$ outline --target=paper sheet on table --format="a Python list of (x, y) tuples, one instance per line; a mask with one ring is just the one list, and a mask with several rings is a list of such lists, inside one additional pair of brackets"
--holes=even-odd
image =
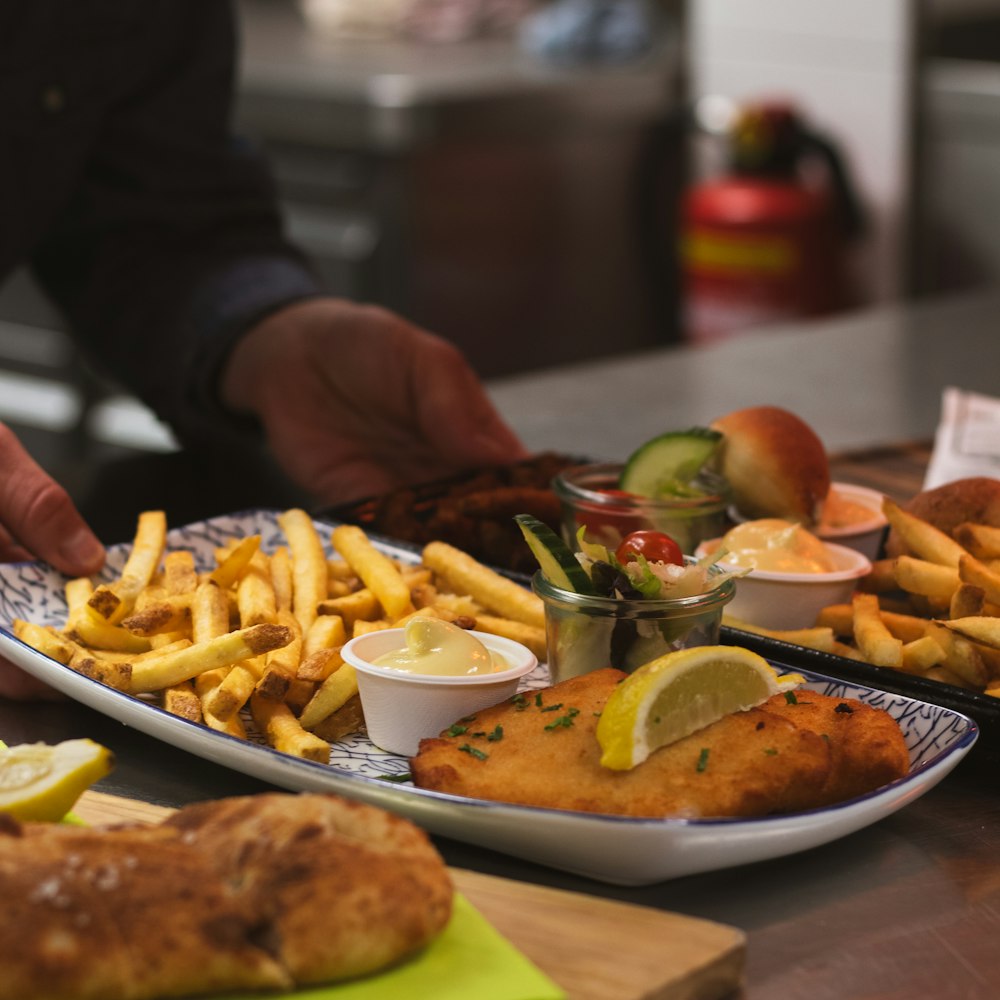
[(943, 392), (941, 418), (936, 432), (933, 451), (924, 480), (924, 489), (930, 489), (958, 479), (980, 476), (1000, 478), (1000, 399), (948, 386)]
[[(446, 929), (420, 956), (394, 969), (354, 982), (304, 989), (280, 996), (267, 995), (272, 1000), (371, 1000), (409, 1000), (432, 997), (436, 1000), (519, 1000), (564, 1000), (566, 994), (506, 939), (460, 894), (456, 894), (452, 919)], [(257, 994), (226, 995), (225, 1000), (265, 1000), (265, 995)]]

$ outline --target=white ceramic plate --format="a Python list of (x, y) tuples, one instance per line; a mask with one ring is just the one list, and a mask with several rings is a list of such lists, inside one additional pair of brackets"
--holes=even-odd
[[(875, 792), (832, 807), (802, 813), (747, 820), (645, 820), (515, 806), (431, 792), (389, 780), (407, 775), (407, 760), (379, 750), (360, 734), (334, 747), (329, 765), (300, 760), (253, 741), (242, 741), (169, 714), (151, 702), (119, 693), (60, 665), (15, 639), (9, 628), (15, 618), (59, 626), (65, 621), (64, 578), (40, 563), (0, 565), (0, 653), (30, 673), (91, 708), (186, 751), (288, 789), (333, 792), (380, 806), (408, 817), (431, 832), (610, 883), (636, 885), (783, 856), (827, 843), (878, 821), (916, 799), (946, 776), (974, 745), (979, 731), (972, 719), (948, 709), (818, 675), (809, 675), (808, 687), (840, 697), (853, 697), (887, 710), (899, 721), (910, 749), (912, 766), (909, 775)], [(228, 537), (260, 533), (266, 550), (284, 542), (272, 511), (250, 511), (171, 530), (169, 545), (191, 549), (204, 568), (213, 565), (213, 549)], [(111, 579), (125, 561), (123, 547), (111, 551), (106, 573)], [(527, 677), (524, 688), (538, 688), (548, 684), (544, 666)], [(413, 560), (411, 549), (385, 545), (386, 552)], [(329, 525), (318, 524), (322, 538), (329, 539)]]

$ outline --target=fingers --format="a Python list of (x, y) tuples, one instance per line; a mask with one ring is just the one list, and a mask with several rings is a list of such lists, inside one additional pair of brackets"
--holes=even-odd
[(0, 697), (18, 701), (31, 700), (60, 700), (65, 696), (0, 657)]
[(523, 446), (497, 413), (480, 382), (458, 348), (384, 309), (327, 298), (296, 303), (266, 318), (239, 341), (228, 360), (220, 384), (221, 397), (233, 410), (255, 413), (262, 422), (275, 456), (295, 482), (328, 503), (384, 492), (401, 484), (436, 479), (468, 469), (512, 461), (526, 456)]
[(100, 569), (104, 560), (104, 548), (76, 509), (67, 493), (34, 462), (8, 427), (0, 422), (0, 549), (7, 555), (27, 552), (69, 575), (89, 575)]
[(413, 393), (416, 410), (415, 417), (423, 436), (443, 458), (457, 465), (475, 466), (505, 463), (528, 457), (526, 449), (495, 408), (479, 380), (460, 352), (449, 344), (428, 334), (412, 340), (412, 366), (421, 391)]

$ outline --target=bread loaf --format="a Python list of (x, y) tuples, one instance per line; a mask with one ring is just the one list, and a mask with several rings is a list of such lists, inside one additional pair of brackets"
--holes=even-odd
[(741, 516), (747, 519), (778, 517), (811, 526), (818, 522), (830, 487), (830, 474), (828, 458), (821, 440), (807, 424), (789, 411), (773, 406), (756, 406), (732, 412), (712, 422), (711, 427), (723, 433), (724, 437), (720, 450), (720, 472), (729, 483), (734, 505)]
[(0, 816), (0, 991), (1, 1000), (141, 1000), (243, 990), (275, 990), (366, 975), (390, 965), (420, 949), (442, 930), (450, 916), (452, 888), (446, 867), (425, 834), (409, 822), (372, 807), (326, 795), (274, 793), (187, 806), (157, 826), (84, 828), (61, 824), (23, 824)]

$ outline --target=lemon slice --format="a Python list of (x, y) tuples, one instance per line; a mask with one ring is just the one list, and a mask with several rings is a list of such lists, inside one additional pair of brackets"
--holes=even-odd
[(602, 751), (601, 765), (616, 770), (627, 770), (641, 763), (655, 750), (685, 737), (729, 714), (757, 706), (776, 693), (790, 690), (805, 682), (799, 674), (780, 675), (759, 655), (745, 648), (728, 646), (701, 646), (670, 652), (642, 666), (618, 685), (605, 705), (597, 725), (596, 736)]
[(113, 766), (113, 755), (108, 749), (90, 739), (76, 739), (53, 745), (39, 743), (0, 748), (0, 812), (9, 814), (22, 821), (59, 821), (66, 815), (82, 793), (92, 784), (110, 772)]

